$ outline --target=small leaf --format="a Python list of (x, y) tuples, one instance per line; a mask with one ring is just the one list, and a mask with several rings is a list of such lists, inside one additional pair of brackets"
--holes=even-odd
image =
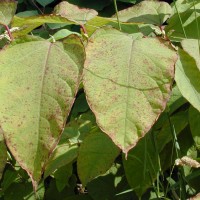
[[(195, 60), (191, 55), (184, 51), (179, 48), (179, 52), (178, 50), (179, 55), (179, 59), (176, 65), (175, 75), (175, 79), (178, 87), (183, 96), (184, 97), (191, 103), (193, 107), (195, 107), (199, 112), (200, 110), (200, 86), (199, 82), (200, 78), (200, 67), (197, 66), (197, 62)], [(194, 47), (193, 51), (195, 52), (196, 50)]]
[(1, 129), (0, 130), (0, 179), (1, 179), (3, 172), (5, 166), (7, 161), (7, 150), (4, 140), (3, 135)]
[(17, 2), (14, 0), (1, 0), (0, 3), (0, 24), (9, 25), (12, 20), (13, 17), (16, 11), (17, 7)]
[(54, 12), (57, 15), (59, 15), (77, 23), (82, 24), (84, 24), (89, 20), (93, 18), (99, 14), (94, 10), (85, 8), (80, 8), (76, 6), (65, 1), (64, 1), (60, 3), (55, 7)]
[(111, 166), (120, 151), (119, 150), (107, 136), (102, 133), (99, 129), (96, 129), (95, 131), (86, 137), (80, 147), (79, 152), (77, 163), (78, 174), (81, 181), (84, 186), (93, 179), (98, 176), (105, 173)]
[[(120, 21), (125, 22), (133, 22), (151, 24), (157, 25), (159, 26), (163, 24), (170, 16), (171, 12), (171, 8), (169, 4), (165, 2), (151, 1), (143, 1), (139, 3), (138, 4), (126, 9), (119, 11), (118, 13)], [(112, 17), (116, 17), (116, 14), (115, 16)]]
[(191, 106), (189, 110), (189, 121), (191, 133), (194, 140), (195, 144), (198, 150), (199, 149), (200, 151), (200, 112)]
[(66, 122), (66, 118), (70, 111), (78, 88), (84, 60), (84, 51), (83, 46), (78, 36), (72, 35), (62, 42), (50, 43), (50, 42), (29, 37), (19, 41), (14, 44), (9, 46), (0, 52), (0, 69), (1, 73), (0, 84), (0, 122), (4, 135), (6, 143), (11, 152), (22, 168), (26, 170), (32, 181), (35, 188), (40, 179), (49, 158), (58, 142)]
[[(104, 29), (99, 29), (91, 38), (86, 50), (87, 56), (84, 68), (83, 81), (88, 103), (91, 109), (95, 115), (99, 126), (114, 142), (114, 143), (126, 153), (137, 144), (140, 138), (144, 136), (150, 129), (160, 114), (165, 108), (167, 102), (170, 96), (170, 92), (174, 74), (174, 65), (177, 59), (175, 51), (162, 41), (155, 38), (144, 38), (135, 40), (130, 36), (114, 29), (106, 28)], [(149, 52), (149, 47), (152, 47)]]

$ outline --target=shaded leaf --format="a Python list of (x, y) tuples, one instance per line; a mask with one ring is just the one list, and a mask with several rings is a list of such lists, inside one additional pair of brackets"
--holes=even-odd
[(81, 181), (84, 186), (93, 179), (98, 176), (105, 173), (111, 166), (115, 159), (118, 155), (120, 151), (119, 150), (108, 137), (104, 134), (98, 129), (95, 129), (91, 134), (86, 137), (80, 147), (78, 156), (77, 163), (78, 174)]
[[(170, 40), (175, 41), (179, 41), (187, 37), (188, 38), (198, 39), (199, 38), (198, 33), (198, 28), (197, 21), (199, 25), (200, 23), (200, 15), (199, 8), (200, 10), (200, 5), (199, 1), (189, 1), (179, 0), (175, 2), (179, 12), (178, 14), (174, 5), (173, 7), (174, 13), (170, 18), (168, 21), (168, 25), (166, 26), (165, 30)], [(194, 4), (196, 9), (196, 13), (195, 15)], [(180, 20), (181, 17), (181, 22)], [(184, 33), (185, 31), (185, 35)]]
[[(87, 187), (89, 195), (91, 195), (92, 198), (96, 200), (100, 200), (104, 199), (115, 200), (136, 199), (136, 197), (130, 189), (130, 187), (127, 182), (126, 178), (124, 175), (124, 170), (121, 164), (113, 164), (111, 168), (105, 173), (107, 174), (102, 175), (88, 183)], [(126, 190), (128, 190), (130, 191), (126, 193)]]
[(37, 196), (37, 200), (43, 200), (44, 196), (45, 188), (43, 183), (40, 183), (36, 192), (35, 194), (32, 188), (32, 184), (31, 183), (27, 181), (28, 182), (18, 183), (12, 183), (10, 187), (5, 191), (4, 199), (7, 200), (20, 200), (24, 199), (29, 200), (35, 200)]
[(59, 15), (77, 23), (82, 24), (84, 24), (89, 20), (93, 18), (99, 14), (94, 10), (85, 8), (80, 8), (76, 6), (65, 1), (64, 1), (60, 3), (55, 7), (54, 12), (57, 15)]
[(52, 174), (55, 170), (68, 164), (73, 162), (77, 157), (78, 151), (78, 146), (76, 145), (70, 145), (66, 140), (65, 143), (60, 143), (56, 148), (49, 160), (46, 166), (44, 177), (45, 178)]
[(58, 15), (36, 15), (38, 16), (23, 17), (19, 17), (15, 16), (11, 25), (13, 26), (11, 27), (17, 27), (20, 29), (17, 31), (13, 32), (13, 36), (16, 36), (14, 37), (25, 35), (33, 30), (38, 27), (46, 23), (53, 23), (69, 25), (72, 24), (76, 24), (75, 22), (65, 18)]
[(7, 161), (7, 150), (4, 140), (3, 135), (1, 129), (0, 130), (0, 179), (1, 179), (3, 172), (5, 166)]
[(195, 143), (196, 147), (200, 150), (200, 112), (191, 106), (189, 110), (189, 121), (191, 133)]
[(35, 187), (43, 172), (44, 168), (58, 141), (66, 122), (66, 118), (70, 111), (78, 88), (84, 60), (84, 51), (83, 46), (78, 36), (72, 35), (62, 42), (51, 43), (44, 40), (30, 39), (22, 38), (25, 40), (16, 41), (16, 44), (9, 46), (0, 52), (0, 69), (1, 73), (0, 84), (0, 102), (1, 106), (0, 111), (0, 122), (7, 145), (10, 150), (23, 169), (25, 169), (31, 178)]
[[(175, 79), (178, 87), (183, 96), (184, 97), (191, 103), (193, 107), (195, 107), (199, 112), (200, 110), (200, 86), (199, 82), (200, 78), (200, 70), (194, 58), (186, 52), (180, 49), (179, 48), (178, 54), (179, 52), (179, 60), (177, 61), (175, 73)], [(193, 49), (194, 51), (196, 50), (194, 49)]]
[(54, 176), (56, 180), (56, 185), (59, 192), (61, 192), (66, 186), (70, 187), (69, 182), (68, 184), (69, 179), (72, 175), (72, 169), (73, 169), (71, 164), (67, 165), (66, 165), (56, 170), (56, 173), (55, 171)]
[(139, 197), (141, 197), (146, 190), (152, 185), (152, 180), (153, 182), (156, 178), (159, 168), (158, 155), (155, 154), (156, 150), (153, 140), (150, 134), (147, 134), (145, 137), (140, 140), (135, 148), (131, 150), (128, 154), (127, 161), (124, 157), (123, 162), (126, 176), (130, 186), (131, 186)]
[[(144, 38), (135, 40), (130, 36), (114, 29), (107, 28), (103, 29), (99, 29), (91, 38), (86, 50), (87, 56), (84, 68), (83, 81), (88, 103), (95, 115), (99, 126), (105, 133), (109, 135), (116, 145), (122, 149), (125, 154), (137, 144), (138, 140), (146, 134), (152, 126), (160, 114), (165, 108), (168, 99), (169, 99), (172, 81), (174, 74), (174, 67), (177, 57), (176, 53), (166, 43), (154, 38)], [(155, 47), (149, 51), (150, 46)]]
[(38, 3), (44, 7), (53, 2), (55, 0), (36, 0)]
[[(164, 122), (164, 123), (160, 131), (156, 132), (157, 147), (158, 151), (160, 153), (165, 146), (165, 145), (173, 139), (173, 135), (169, 121), (168, 117)], [(175, 130), (177, 135), (188, 125), (188, 112), (186, 111), (182, 111), (170, 117), (170, 119), (171, 123)]]
[(17, 2), (14, 0), (1, 0), (0, 3), (0, 24), (9, 25), (16, 11), (17, 7)]
[[(153, 1), (143, 1), (139, 3), (138, 4), (123, 10), (119, 11), (118, 13), (120, 21), (125, 22), (133, 22), (150, 24), (159, 25), (159, 26), (163, 24), (169, 17), (171, 13), (171, 8), (169, 4), (165, 2)], [(115, 16), (112, 17), (116, 17), (116, 14)]]

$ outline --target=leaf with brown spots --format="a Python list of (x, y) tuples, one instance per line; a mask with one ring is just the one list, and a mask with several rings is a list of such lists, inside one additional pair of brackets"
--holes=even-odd
[(66, 18), (72, 21), (76, 22), (80, 24), (84, 24), (89, 20), (93, 18), (98, 15), (97, 11), (96, 11), (92, 9), (83, 8), (79, 8), (78, 6), (71, 4), (65, 1), (63, 1), (57, 5), (56, 6), (54, 12), (56, 14)]
[(62, 42), (51, 43), (44, 40), (27, 40), (19, 42), (6, 48), (0, 52), (0, 106), (0, 124), (2, 128), (7, 145), (14, 157), (27, 172), (32, 180), (35, 188), (40, 179), (50, 155), (56, 146), (58, 142), (66, 122), (66, 118), (70, 111), (79, 85), (85, 54), (83, 46), (79, 38), (75, 35), (72, 35)]
[(131, 36), (110, 28), (106, 28), (97, 30), (90, 39), (86, 50), (87, 56), (84, 68), (83, 81), (86, 94), (89, 105), (96, 117), (99, 126), (114, 142), (120, 148), (126, 153), (137, 144), (140, 138), (144, 136), (150, 129), (164, 109), (169, 98), (174, 75), (174, 66), (177, 59), (177, 54), (171, 47), (160, 40), (155, 38), (145, 38), (134, 40)]

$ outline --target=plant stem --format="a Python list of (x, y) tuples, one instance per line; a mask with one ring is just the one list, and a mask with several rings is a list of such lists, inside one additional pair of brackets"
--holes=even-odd
[(121, 30), (121, 25), (119, 19), (118, 10), (116, 0), (114, 0), (114, 4), (115, 10), (117, 17), (118, 25), (120, 32)]
[(181, 25), (184, 35), (185, 38), (187, 38), (187, 36), (185, 30), (183, 26), (183, 23), (179, 12), (177, 7), (176, 2), (177, 1), (173, 0), (175, 7), (177, 13), (180, 21)]
[(11, 32), (9, 28), (6, 24), (1, 24), (6, 30), (8, 34), (8, 37), (9, 35), (11, 42), (13, 39), (13, 37)]
[(197, 19), (197, 14), (194, 0), (193, 0), (193, 4), (195, 16), (196, 24), (198, 37), (198, 41), (199, 51), (199, 57), (200, 55), (200, 36), (199, 27)]

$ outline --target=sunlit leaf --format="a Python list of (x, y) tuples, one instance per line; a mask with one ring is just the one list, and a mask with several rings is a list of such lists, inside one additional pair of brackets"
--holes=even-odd
[(89, 105), (96, 117), (99, 127), (107, 134), (111, 137), (115, 144), (122, 149), (125, 154), (136, 145), (140, 138), (146, 134), (152, 126), (160, 114), (165, 108), (168, 99), (169, 99), (172, 81), (174, 74), (174, 66), (177, 56), (173, 49), (162, 41), (155, 38), (144, 38), (135, 40), (130, 36), (114, 29), (104, 28), (97, 31), (90, 39), (87, 48), (87, 55), (84, 72), (83, 81), (86, 94)]
[[(158, 25), (162, 25), (169, 17), (171, 13), (171, 8), (169, 4), (165, 2), (153, 1), (143, 1), (138, 4), (123, 10), (118, 12), (119, 17), (120, 21), (125, 22), (134, 22), (150, 24)], [(117, 15), (113, 16), (116, 17), (116, 16)]]
[(72, 35), (62, 42), (51, 43), (47, 41), (38, 39), (27, 38), (17, 41), (0, 52), (0, 69), (1, 73), (0, 82), (0, 102), (1, 106), (0, 111), (0, 122), (5, 138), (8, 147), (15, 158), (19, 163), (28, 173), (32, 180), (34, 187), (36, 187), (49, 157), (57, 144), (66, 122), (66, 118), (70, 111), (78, 88), (84, 60), (84, 51), (83, 46), (79, 38), (74, 35)]
[(84, 24), (89, 20), (93, 18), (99, 14), (95, 11), (95, 10), (83, 8), (79, 8), (79, 7), (69, 3), (65, 1), (63, 1), (57, 5), (54, 10), (54, 13), (61, 16), (71, 20), (71, 21), (75, 21), (77, 23)]

